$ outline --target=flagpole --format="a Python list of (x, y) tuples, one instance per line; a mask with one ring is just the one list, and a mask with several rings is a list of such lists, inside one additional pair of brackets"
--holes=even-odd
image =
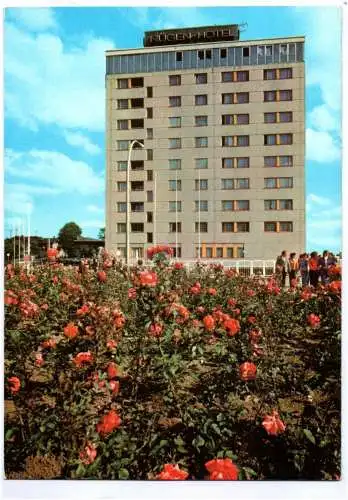
[(13, 239), (13, 260), (14, 266), (16, 262), (15, 263), (16, 257), (16, 246), (15, 242), (16, 236), (16, 226), (17, 225), (13, 224), (13, 234), (14, 232)]
[(156, 245), (157, 240), (156, 235), (156, 224), (157, 206), (156, 208), (157, 202), (157, 198), (156, 200), (157, 194), (157, 174), (158, 173), (154, 172), (154, 205), (153, 224), (153, 230), (154, 232), (153, 243), (155, 247)]
[(176, 224), (175, 241), (175, 245), (176, 251), (175, 249), (176, 261), (178, 258), (178, 174), (176, 170)]
[(198, 196), (199, 200), (198, 223), (198, 260), (200, 260), (201, 254), (201, 210), (200, 202), (201, 204), (200, 179), (200, 170), (198, 171), (199, 189)]

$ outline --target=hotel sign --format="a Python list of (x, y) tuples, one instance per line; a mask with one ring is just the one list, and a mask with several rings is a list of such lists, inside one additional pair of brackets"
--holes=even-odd
[(239, 25), (225, 25), (223, 26), (202, 27), (196, 28), (191, 28), (170, 30), (145, 32), (144, 43), (144, 47), (184, 44), (216, 42), (221, 41), (232, 41), (239, 40)]

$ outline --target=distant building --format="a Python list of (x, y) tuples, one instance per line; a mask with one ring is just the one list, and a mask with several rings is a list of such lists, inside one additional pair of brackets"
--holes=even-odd
[(106, 51), (106, 118), (107, 128), (106, 223), (106, 249), (114, 254), (118, 249), (124, 256), (126, 244), (126, 178), (128, 146), (135, 138), (146, 146), (132, 151), (130, 179), (130, 239), (131, 259), (144, 257), (146, 248), (155, 244), (169, 244), (177, 255), (185, 259), (195, 259), (199, 254), (204, 258), (229, 259), (233, 258), (272, 259), (284, 249), (305, 252), (305, 198), (304, 37), (240, 41), (238, 25), (171, 30), (145, 33), (144, 48)]

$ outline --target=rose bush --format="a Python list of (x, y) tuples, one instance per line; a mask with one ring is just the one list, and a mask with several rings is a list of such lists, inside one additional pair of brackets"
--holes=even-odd
[(119, 264), (111, 268), (106, 254), (102, 274), (86, 268), (81, 272), (54, 262), (33, 268), (30, 274), (17, 268), (7, 272), (5, 298), (5, 464), (7, 478), (16, 478), (165, 479), (334, 479), (340, 476), (340, 371), (341, 311), (340, 278), (335, 270), (332, 282), (315, 290), (291, 288), (287, 291), (280, 291), (274, 280), (244, 278), (220, 266), (197, 265), (190, 271), (161, 257), (150, 271), (135, 267), (129, 269)]

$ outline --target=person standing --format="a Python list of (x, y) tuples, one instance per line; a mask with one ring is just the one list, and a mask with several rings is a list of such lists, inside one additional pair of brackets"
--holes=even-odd
[(303, 287), (308, 286), (309, 282), (309, 274), (308, 255), (309, 254), (305, 253), (300, 255), (299, 262), (299, 268), (301, 276), (302, 281), (302, 285)]
[(327, 282), (328, 278), (329, 255), (329, 254), (327, 250), (325, 250), (321, 258), (319, 258), (318, 263), (320, 280), (323, 285)]
[(296, 258), (296, 254), (297, 253), (294, 252), (290, 253), (290, 255), (288, 264), (289, 274), (289, 282), (290, 286), (294, 286), (295, 285), (294, 280), (296, 281), (296, 279), (299, 267), (298, 261)]
[(279, 257), (277, 257), (276, 262), (276, 273), (280, 282), (282, 287), (285, 287), (286, 276), (287, 272), (288, 264), (287, 257), (287, 253), (284, 249)]
[(310, 254), (310, 258), (308, 262), (309, 268), (309, 275), (310, 285), (314, 287), (317, 287), (319, 279), (319, 273), (318, 256), (317, 252), (313, 252)]

